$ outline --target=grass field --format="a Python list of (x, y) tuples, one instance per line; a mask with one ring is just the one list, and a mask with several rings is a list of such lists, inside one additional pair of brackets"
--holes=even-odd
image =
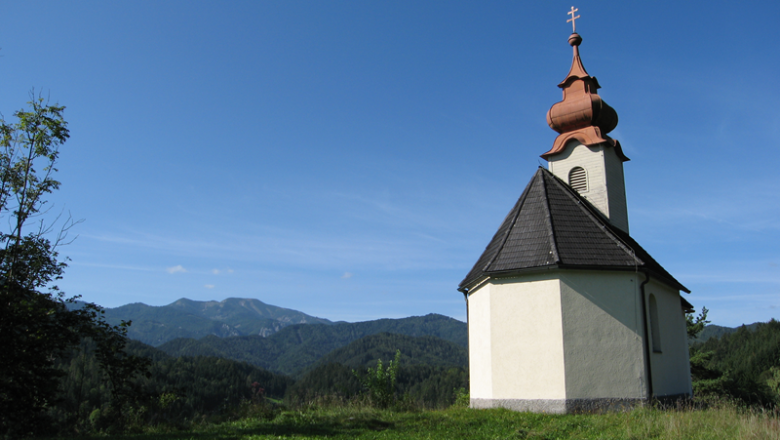
[(301, 439), (574, 439), (780, 439), (780, 419), (776, 413), (741, 411), (732, 407), (702, 410), (665, 410), (641, 408), (629, 412), (594, 415), (557, 415), (518, 413), (505, 410), (473, 410), (465, 408), (453, 408), (445, 410), (403, 412), (385, 411), (364, 407), (342, 407), (281, 412), (271, 420), (251, 418), (217, 424), (197, 425), (186, 431), (156, 428), (141, 434), (127, 435), (105, 435), (113, 439), (184, 440), (191, 439), (208, 440)]

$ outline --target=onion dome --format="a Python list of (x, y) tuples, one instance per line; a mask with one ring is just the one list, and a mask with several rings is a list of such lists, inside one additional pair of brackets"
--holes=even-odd
[(552, 149), (541, 156), (546, 159), (562, 151), (568, 142), (575, 139), (587, 146), (591, 146), (601, 143), (606, 143), (615, 148), (618, 155), (623, 161), (629, 160), (623, 153), (618, 142), (606, 135), (617, 126), (618, 118), (616, 111), (602, 100), (597, 91), (600, 87), (596, 78), (589, 75), (582, 64), (578, 48), (583, 39), (578, 33), (572, 33), (568, 40), (573, 49), (573, 59), (571, 68), (566, 78), (558, 85), (563, 91), (563, 100), (553, 105), (547, 114), (548, 125), (559, 134), (555, 141)]

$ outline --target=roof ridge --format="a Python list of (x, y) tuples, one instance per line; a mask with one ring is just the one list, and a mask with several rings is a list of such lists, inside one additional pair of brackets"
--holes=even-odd
[(629, 254), (634, 261), (636, 266), (644, 266), (645, 262), (637, 256), (636, 251), (627, 243), (618, 236), (613, 230), (615, 226), (611, 225), (608, 218), (595, 208), (587, 199), (583, 197), (562, 180), (551, 172), (544, 170), (555, 179), (552, 179), (559, 187), (563, 189), (565, 194), (575, 201), (578, 206), (596, 225), (600, 229), (625, 252)]
[(484, 266), (482, 270), (485, 273), (495, 260), (501, 253), (512, 231), (521, 212), (531, 188), (536, 178), (538, 171), (527, 185), (518, 201), (512, 209), (515, 210), (514, 215), (501, 240), (501, 244), (496, 249), (496, 250), (489, 260)]
[[(544, 193), (544, 204), (546, 209), (545, 216), (548, 228), (548, 236), (550, 240), (553, 256), (557, 265), (561, 262), (560, 255), (558, 251), (558, 244), (554, 228), (546, 182), (546, 175), (542, 172), (543, 181), (542, 190)], [(540, 165), (539, 170), (546, 171)]]

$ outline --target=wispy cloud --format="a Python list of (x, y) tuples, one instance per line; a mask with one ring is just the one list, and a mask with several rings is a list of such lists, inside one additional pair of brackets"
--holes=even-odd
[(182, 273), (186, 273), (187, 271), (182, 265), (178, 265), (176, 266), (170, 267), (165, 270), (170, 274)]
[(212, 284), (207, 284), (203, 286), (205, 287), (204, 288), (208, 289), (212, 289), (216, 286)]
[(349, 272), (345, 272), (341, 277), (343, 279), (348, 279), (353, 277), (353, 274)]
[(211, 273), (215, 275), (226, 274), (230, 274), (234, 273), (234, 270), (229, 268), (227, 269), (221, 269), (215, 268), (211, 270)]

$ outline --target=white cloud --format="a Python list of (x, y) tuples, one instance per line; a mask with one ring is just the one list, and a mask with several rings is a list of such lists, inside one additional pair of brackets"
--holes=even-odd
[(212, 284), (207, 284), (203, 286), (208, 289), (212, 289), (216, 286)]
[(218, 269), (212, 269), (211, 273), (215, 275), (216, 275), (220, 274), (220, 270)]
[(182, 265), (178, 265), (176, 266), (170, 267), (165, 270), (170, 274), (181, 273), (186, 273), (187, 271)]
[(348, 279), (352, 277), (353, 275), (353, 274), (349, 272), (345, 272), (341, 277), (343, 279)]

